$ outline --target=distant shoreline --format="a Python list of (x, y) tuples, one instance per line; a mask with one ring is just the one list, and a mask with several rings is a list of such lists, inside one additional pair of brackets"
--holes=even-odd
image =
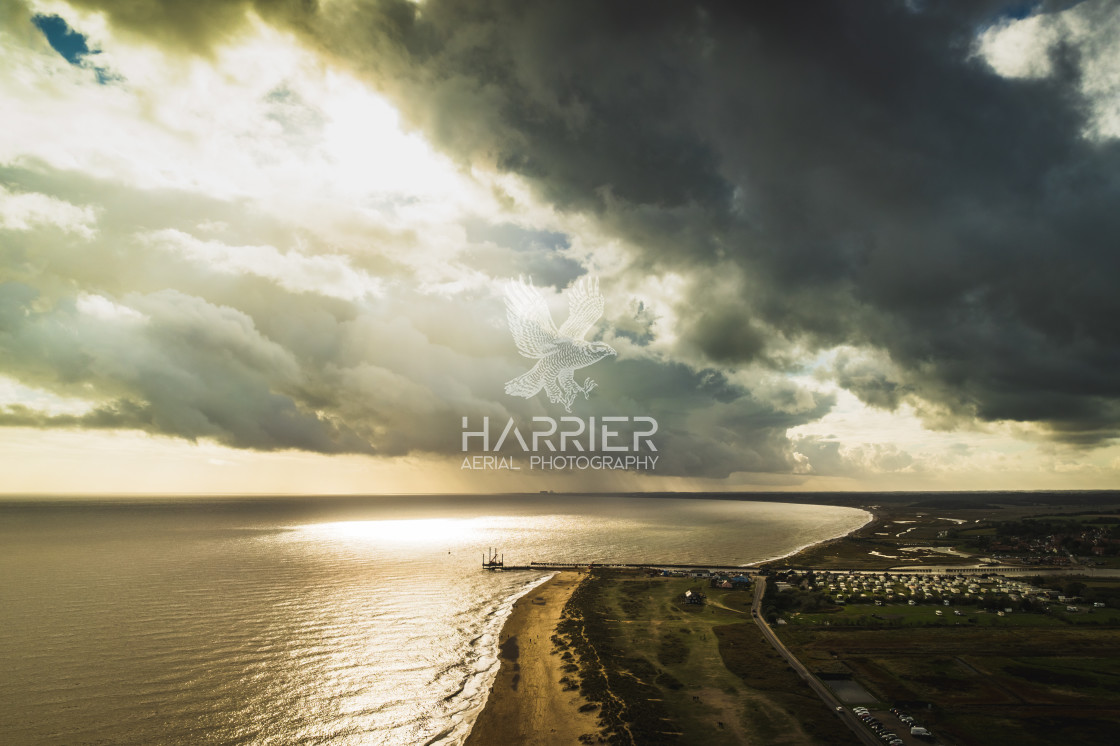
[[(859, 531), (863, 531), (869, 526), (875, 523), (879, 516), (875, 509), (870, 507), (857, 508), (864, 511), (867, 515), (867, 519), (863, 524), (835, 536), (807, 543), (796, 548), (792, 551), (753, 563), (750, 567), (764, 567), (801, 554), (813, 548), (843, 541)], [(848, 506), (831, 506), (835, 507), (850, 507)]]
[(869, 503), (892, 503), (910, 502), (916, 499), (960, 501), (975, 498), (1010, 504), (1029, 503), (1041, 496), (1049, 495), (1081, 499), (1085, 505), (1095, 502), (1110, 502), (1120, 499), (1120, 489), (1094, 490), (1004, 490), (854, 491), (769, 491), (751, 492), (729, 491), (691, 491), (611, 492), (574, 491), (564, 492), (482, 492), (474, 493), (452, 492), (380, 493), (294, 493), (210, 492), (206, 493), (100, 492), (56, 493), (0, 492), (0, 502), (87, 500), (208, 500), (311, 499), (334, 500), (397, 498), (545, 497), (621, 497), (730, 500), (806, 504), (824, 504), (842, 507), (861, 507)]

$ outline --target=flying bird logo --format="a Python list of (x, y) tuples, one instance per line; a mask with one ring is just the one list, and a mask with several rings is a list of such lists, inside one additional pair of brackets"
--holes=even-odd
[(586, 399), (597, 384), (588, 377), (581, 386), (574, 380), (574, 371), (617, 353), (612, 347), (602, 342), (589, 342), (583, 339), (603, 314), (604, 298), (599, 290), (597, 278), (581, 278), (568, 293), (569, 315), (561, 327), (557, 329), (544, 299), (536, 288), (522, 279), (510, 283), (506, 296), (507, 319), (515, 343), (521, 355), (538, 361), (533, 368), (505, 384), (506, 394), (529, 398), (544, 390), (552, 403), (561, 403), (569, 413), (577, 394), (582, 393)]

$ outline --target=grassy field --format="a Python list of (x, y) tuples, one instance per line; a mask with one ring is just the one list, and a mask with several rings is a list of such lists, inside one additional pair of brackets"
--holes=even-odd
[[(942, 605), (925, 605), (887, 604), (880, 607), (868, 604), (846, 605), (836, 612), (787, 615), (786, 620), (790, 625), (805, 626), (909, 627), (934, 625), (950, 627), (961, 626), (1051, 627), (1064, 625), (1064, 614), (1043, 614), (1014, 612), (1003, 616), (968, 606), (947, 607)], [(1084, 614), (1068, 614), (1077, 622), (1095, 617)], [(962, 616), (955, 616), (954, 610), (961, 611)], [(1103, 621), (1107, 616), (1100, 614), (1099, 618)], [(937, 616), (936, 611), (941, 611), (943, 616)]]
[[(1077, 612), (1066, 612), (1064, 604), (1006, 603), (1016, 610), (1003, 616), (965, 603), (950, 589), (936, 588), (913, 607), (897, 599), (910, 596), (896, 584), (883, 590), (834, 579), (805, 582), (790, 605), (768, 598), (768, 610), (789, 622), (775, 628), (804, 663), (816, 674), (855, 679), (881, 707), (901, 706), (932, 729), (943, 746), (1010, 744), (1017, 746), (1114, 742), (1120, 729), (1120, 609), (1091, 607), (1093, 599), (1116, 606), (1114, 596), (1103, 592), (1117, 581), (1085, 580)], [(704, 581), (614, 573), (591, 578), (574, 597), (566, 625), (556, 639), (556, 655), (567, 656), (571, 679), (600, 709), (603, 726), (601, 742), (644, 744), (854, 744), (854, 738), (768, 645), (750, 619), (750, 592), (711, 590)], [(821, 496), (820, 503), (856, 505), (874, 511), (874, 520), (851, 536), (811, 547), (795, 556), (770, 563), (771, 567), (879, 569), (924, 564), (947, 565), (978, 561), (945, 553), (964, 544), (964, 535), (996, 534), (992, 521), (1082, 511), (1073, 521), (1089, 520), (1116, 508), (1119, 495), (1079, 496), (1075, 506), (1063, 496), (1008, 494), (969, 497), (881, 496)], [(852, 603), (831, 610), (836, 592), (853, 598), (864, 592), (887, 603)], [(691, 587), (710, 596), (705, 606), (685, 605), (682, 593)], [(1047, 586), (1061, 592), (1073, 578), (1047, 579)], [(1120, 565), (1120, 558), (1091, 558), (1093, 563)], [(1001, 596), (1018, 587), (987, 587)], [(923, 601), (949, 596), (950, 606)]]
[[(556, 641), (556, 655), (577, 653), (582, 690), (601, 706), (605, 741), (612, 743), (740, 744), (745, 743), (787, 744), (854, 743), (849, 733), (767, 644), (749, 617), (750, 591), (715, 591), (701, 581), (679, 578), (653, 578), (615, 573), (590, 577), (573, 598), (568, 621)], [(689, 588), (710, 595), (706, 605), (685, 604), (683, 594)]]
[(1120, 518), (1120, 514), (1116, 512), (1100, 513), (1102, 512), (1092, 512), (1088, 513), (1058, 514), (1044, 514), (1031, 517), (1037, 520), (1048, 521), (1067, 521), (1081, 523), (1089, 523), (1096, 522), (1100, 520), (1109, 521), (1114, 521)]
[(1120, 626), (1120, 609), (1108, 608), (1087, 609), (1085, 603), (1081, 603), (1077, 606), (1082, 611), (1070, 612), (1060, 609), (1055, 609), (1052, 613), (1055, 617), (1067, 623), (1071, 624), (1097, 626), (1108, 626), (1113, 627)]
[[(812, 671), (850, 674), (881, 702), (908, 708), (948, 743), (1041, 746), (1057, 743), (1102, 743), (1116, 740), (1099, 736), (1120, 729), (1120, 631), (1072, 626), (1055, 619), (1049, 626), (1026, 624), (1047, 618), (1043, 615), (1013, 614), (998, 619), (999, 626), (916, 626), (876, 629), (791, 625), (779, 627), (781, 636)], [(1010, 622), (1013, 618), (1024, 622), (1021, 626)]]
[(983, 527), (960, 529), (957, 534), (962, 537), (993, 536), (997, 535), (997, 529), (993, 526), (983, 526)]

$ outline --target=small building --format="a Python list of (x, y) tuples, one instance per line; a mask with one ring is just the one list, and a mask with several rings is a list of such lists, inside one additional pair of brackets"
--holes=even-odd
[(689, 589), (684, 594), (684, 599), (687, 604), (703, 605), (705, 599), (704, 595), (696, 591)]

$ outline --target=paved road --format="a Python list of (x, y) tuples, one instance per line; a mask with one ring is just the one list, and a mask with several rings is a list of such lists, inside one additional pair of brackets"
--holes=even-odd
[(761, 614), (761, 602), (766, 588), (765, 577), (756, 575), (756, 585), (752, 608), (752, 616), (764, 635), (777, 652), (781, 655), (798, 675), (802, 678), (835, 714), (849, 727), (859, 740), (868, 746), (882, 746), (882, 742), (867, 728), (859, 720), (850, 709), (842, 705), (832, 692), (817, 679), (808, 670), (779, 639)]

